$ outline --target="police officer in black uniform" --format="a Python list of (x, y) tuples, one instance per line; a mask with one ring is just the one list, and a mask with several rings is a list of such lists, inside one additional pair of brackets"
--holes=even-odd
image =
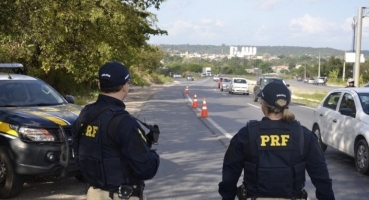
[[(323, 153), (315, 135), (305, 127), (300, 125), (288, 108), (291, 98), (290, 92), (284, 84), (272, 82), (265, 86), (261, 93), (258, 94), (261, 100), (261, 107), (265, 117), (260, 121), (253, 120), (249, 121), (245, 127), (241, 128), (235, 136), (231, 139), (230, 144), (226, 152), (224, 159), (222, 175), (222, 180), (219, 184), (219, 192), (224, 200), (234, 200), (236, 196), (240, 199), (307, 199), (307, 195), (304, 189), (305, 181), (305, 171), (306, 169), (316, 189), (316, 197), (319, 199), (331, 200), (335, 199), (332, 187), (332, 180), (330, 179), (327, 167)], [(242, 172), (244, 170), (243, 184), (237, 188), (237, 183)]]
[(90, 186), (87, 192), (87, 200), (124, 199), (135, 200), (147, 199), (143, 194), (144, 184), (144, 180), (152, 179), (157, 172), (160, 163), (158, 154), (150, 148), (152, 142), (135, 118), (130, 115), (125, 109), (125, 105), (122, 100), (127, 96), (129, 89), (130, 74), (125, 66), (118, 62), (115, 61), (107, 63), (100, 68), (99, 73), (99, 85), (100, 93), (96, 102), (86, 106), (81, 112), (73, 127), (72, 132), (74, 141), (73, 144), (75, 159), (82, 172), (83, 178)]

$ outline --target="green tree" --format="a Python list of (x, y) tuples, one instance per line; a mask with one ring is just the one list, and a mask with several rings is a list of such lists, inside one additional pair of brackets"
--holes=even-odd
[[(121, 1), (111, 0), (81, 0), (59, 1), (37, 0), (27, 1), (23, 0), (7, 1), (0, 1), (0, 18), (2, 22), (0, 26), (0, 44), (2, 48), (12, 50), (7, 52), (4, 61), (13, 62), (21, 62), (27, 66), (31, 74), (42, 78), (62, 92), (69, 92), (64, 89), (79, 83), (95, 86), (98, 68), (104, 63), (111, 60), (117, 60), (123, 62), (129, 67), (148, 67), (151, 72), (159, 66), (158, 62), (162, 59), (157, 52), (162, 50), (149, 46), (147, 42), (151, 35), (167, 34), (165, 31), (155, 27), (155, 16), (146, 10), (151, 6), (157, 8), (165, 0), (125, 0)], [(144, 55), (156, 55), (151, 57), (151, 61)]]

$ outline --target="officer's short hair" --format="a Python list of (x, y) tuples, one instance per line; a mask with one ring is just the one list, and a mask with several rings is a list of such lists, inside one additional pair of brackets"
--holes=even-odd
[(120, 91), (124, 85), (124, 84), (116, 86), (108, 87), (104, 86), (106, 87), (102, 86), (105, 84), (103, 83), (102, 85), (102, 81), (103, 82), (107, 80), (101, 80), (100, 83), (100, 91), (104, 93), (115, 93)]

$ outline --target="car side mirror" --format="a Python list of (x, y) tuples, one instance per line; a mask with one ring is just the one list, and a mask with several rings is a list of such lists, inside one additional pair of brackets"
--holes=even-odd
[(287, 87), (291, 86), (289, 85), (291, 84), (286, 84)]
[(74, 104), (75, 101), (74, 96), (70, 95), (65, 95), (65, 99), (66, 99), (68, 103), (70, 103)]
[(356, 117), (356, 111), (350, 108), (340, 108), (339, 111), (342, 115), (350, 116), (354, 118)]

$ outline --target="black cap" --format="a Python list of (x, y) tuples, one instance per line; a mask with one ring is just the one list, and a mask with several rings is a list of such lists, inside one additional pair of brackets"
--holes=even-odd
[[(263, 99), (268, 105), (273, 106), (278, 108), (282, 108), (288, 105), (290, 102), (291, 98), (291, 94), (289, 90), (286, 85), (281, 83), (272, 82), (268, 84), (267, 84), (263, 89), (257, 96)], [(282, 107), (275, 103), (280, 99), (286, 100), (287, 104), (284, 106), (282, 106)]]
[(129, 81), (130, 77), (130, 75), (127, 68), (121, 63), (116, 61), (112, 61), (105, 64), (100, 68), (99, 72), (99, 76), (100, 86), (103, 87), (113, 87), (121, 85), (123, 85)]

